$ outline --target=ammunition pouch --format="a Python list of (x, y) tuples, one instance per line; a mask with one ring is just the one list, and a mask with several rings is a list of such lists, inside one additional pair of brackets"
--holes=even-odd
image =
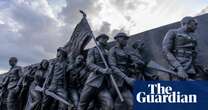
[(173, 50), (174, 55), (177, 57), (182, 57), (189, 58), (193, 57), (196, 53), (196, 52), (192, 50), (178, 49), (177, 50)]

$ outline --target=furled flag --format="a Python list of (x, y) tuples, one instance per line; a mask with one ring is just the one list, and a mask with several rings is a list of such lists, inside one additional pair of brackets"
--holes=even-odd
[(83, 14), (83, 18), (81, 20), (77, 25), (74, 30), (70, 39), (64, 47), (67, 50), (68, 54), (70, 63), (71, 62), (73, 62), (73, 61), (77, 55), (78, 55), (83, 52), (83, 51), (85, 47), (89, 42), (92, 38), (92, 31), (86, 18), (86, 14), (83, 11), (79, 10), (81, 11), (79, 12)]

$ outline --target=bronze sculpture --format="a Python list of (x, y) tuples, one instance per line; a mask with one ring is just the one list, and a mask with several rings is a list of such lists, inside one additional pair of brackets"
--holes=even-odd
[[(108, 88), (108, 84), (109, 80), (106, 78), (108, 74), (112, 74), (112, 70), (107, 68), (106, 70), (105, 67), (105, 66), (99, 53), (97, 48), (93, 48), (89, 50), (87, 57), (87, 63), (88, 67), (92, 72), (89, 76), (82, 91), (80, 98), (79, 107), (78, 105), (78, 110), (86, 110), (89, 106), (90, 102), (97, 98), (99, 101), (101, 109), (106, 110), (112, 110), (113, 108), (112, 103), (112, 99), (110, 93), (107, 88)], [(107, 54), (108, 50), (106, 47), (107, 42), (109, 38), (107, 35), (101, 34), (103, 35), (98, 36), (96, 40), (98, 41), (99, 45), (100, 49), (101, 48), (105, 58), (107, 58), (108, 52)]]
[(191, 17), (186, 17), (182, 19), (181, 23), (181, 27), (182, 28), (169, 30), (164, 39), (163, 42), (162, 47), (163, 45), (163, 51), (165, 55), (173, 70), (177, 72), (178, 73), (177, 76), (173, 76), (172, 79), (175, 80), (186, 80), (190, 78), (192, 79), (196, 79), (197, 78), (197, 74), (195, 69), (194, 66), (195, 61), (197, 53), (196, 48), (197, 44), (195, 32), (197, 28), (197, 20)]
[[(28, 99), (25, 110), (41, 110), (52, 109), (66, 110), (67, 108), (71, 110), (89, 110), (94, 109), (113, 110), (120, 110), (124, 109), (131, 110), (133, 109), (133, 104), (132, 87), (135, 80), (143, 80), (154, 79), (155, 76), (147, 76), (144, 69), (148, 67), (147, 63), (142, 51), (144, 43), (140, 40), (133, 43), (133, 51), (126, 48), (129, 37), (124, 33), (120, 33), (115, 36), (116, 44), (109, 50), (107, 43), (109, 39), (108, 35), (102, 34), (96, 38), (97, 46), (88, 50), (84, 50), (84, 48), (93, 35), (86, 18), (86, 14), (82, 11), (83, 19), (77, 26), (69, 42), (64, 47), (57, 50), (57, 58), (52, 60), (43, 60), (40, 64), (39, 68), (35, 69), (34, 80), (31, 85), (27, 79), (29, 77), (34, 77), (29, 75), (23, 75), (20, 67), (16, 66), (17, 60), (16, 58), (10, 58), (10, 64), (12, 67), (4, 79), (1, 89), (6, 88), (8, 91), (7, 104), (8, 110), (18, 110), (17, 102), (18, 96), (26, 92), (21, 93), (22, 90), (28, 91), (23, 87), (30, 87)], [(167, 34), (163, 41), (163, 50), (167, 59), (171, 65), (171, 70), (159, 67), (162, 71), (177, 73), (177, 76), (171, 75), (172, 80), (179, 80), (196, 79), (198, 76), (194, 68), (195, 60), (197, 54), (196, 50), (197, 42), (194, 33), (197, 27), (197, 21), (191, 17), (187, 17), (182, 20), (181, 28), (170, 30)], [(32, 70), (25, 74), (33, 73)], [(2, 99), (1, 97), (0, 104), (2, 104)], [(85, 51), (89, 51), (86, 55)], [(0, 91), (0, 96), (3, 92)], [(85, 56), (87, 57), (85, 63)]]
[[(130, 63), (134, 64), (136, 67), (137, 63), (137, 60), (133, 60), (132, 58), (134, 58), (130, 56), (125, 48), (127, 44), (128, 38), (128, 36), (124, 33), (119, 33), (114, 37), (115, 39), (117, 44), (113, 47), (110, 50), (108, 60), (110, 65), (113, 70), (114, 75), (117, 83), (119, 87), (121, 90), (121, 94), (123, 95), (125, 104), (127, 105), (126, 109), (128, 110), (132, 110), (133, 108), (133, 95), (131, 91), (131, 87), (132, 87), (135, 80), (136, 79), (132, 79), (134, 78), (129, 77), (130, 73), (128, 70), (128, 66), (131, 65)], [(116, 104), (115, 106), (115, 110), (124, 109), (126, 108), (120, 107), (122, 104), (121, 102), (119, 105), (118, 103), (118, 108)], [(116, 100), (115, 104), (117, 102), (119, 103), (118, 99), (114, 99)]]
[(7, 76), (4, 83), (8, 84), (7, 85), (8, 92), (7, 101), (7, 109), (10, 110), (18, 110), (19, 106), (18, 105), (18, 97), (20, 90), (20, 86), (21, 82), (20, 80), (22, 72), (22, 71), (21, 67), (17, 66), (17, 63), (18, 61), (16, 57), (12, 57), (9, 59), (9, 63), (11, 67), (8, 73), (7, 72)]
[(45, 74), (47, 71), (49, 63), (47, 60), (42, 60), (38, 68), (35, 73), (34, 78), (34, 80), (31, 85), (29, 90), (29, 94), (28, 99), (25, 110), (40, 110), (41, 108), (41, 107), (42, 103), (41, 105), (43, 95), (40, 91), (36, 91), (35, 88), (37, 86), (38, 86), (42, 87), (45, 80)]

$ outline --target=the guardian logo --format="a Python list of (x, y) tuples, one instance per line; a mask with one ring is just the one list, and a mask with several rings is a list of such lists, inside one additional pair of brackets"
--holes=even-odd
[(161, 86), (161, 84), (159, 83), (155, 84), (148, 84), (148, 90), (150, 90), (150, 93), (142, 92), (138, 92), (136, 96), (136, 98), (137, 102), (142, 103), (197, 103), (197, 95), (195, 94), (184, 94), (179, 91), (174, 91), (171, 86)]

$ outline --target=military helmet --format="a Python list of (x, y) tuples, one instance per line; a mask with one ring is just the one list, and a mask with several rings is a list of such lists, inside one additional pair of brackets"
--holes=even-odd
[(61, 47), (60, 46), (57, 50), (58, 53), (58, 51), (62, 53), (64, 57), (67, 57), (67, 52), (65, 48)]
[(12, 60), (16, 62), (19, 60), (15, 57), (10, 57), (9, 61), (13, 61)]
[(104, 38), (109, 39), (109, 35), (108, 37), (106, 34), (102, 34), (100, 35), (96, 38), (97, 42), (100, 38)]
[(182, 26), (183, 25), (187, 24), (191, 21), (196, 21), (196, 19), (194, 17), (188, 16), (186, 17), (184, 17), (181, 21)]
[(118, 33), (114, 38), (115, 39), (123, 37), (124, 38), (129, 38), (127, 34), (122, 32)]

